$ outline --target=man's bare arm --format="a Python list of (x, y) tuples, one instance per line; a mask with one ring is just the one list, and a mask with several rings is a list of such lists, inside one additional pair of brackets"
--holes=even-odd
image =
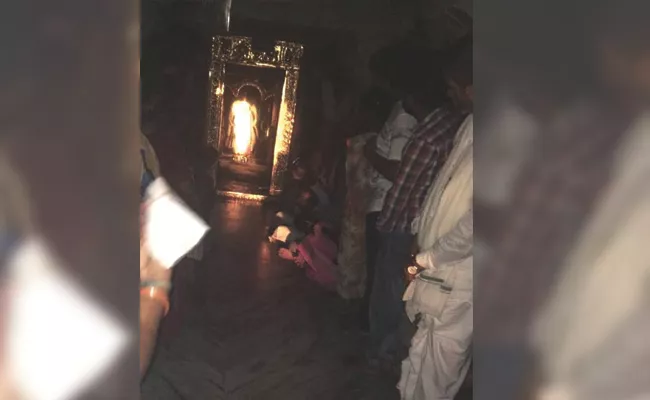
[(171, 284), (171, 271), (163, 267), (156, 260), (151, 257), (146, 245), (141, 244), (140, 261), (140, 272), (141, 286), (145, 285), (144, 292), (141, 291), (140, 298), (140, 373), (142, 378), (145, 375), (154, 351), (160, 323), (166, 312), (169, 305), (168, 294)]
[(143, 377), (148, 367), (153, 354), (156, 342), (159, 325), (164, 315), (164, 306), (158, 301), (145, 296), (141, 296), (140, 301), (140, 375)]

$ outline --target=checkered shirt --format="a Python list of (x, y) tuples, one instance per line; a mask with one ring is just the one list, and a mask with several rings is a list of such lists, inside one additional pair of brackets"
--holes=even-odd
[(413, 136), (404, 149), (397, 177), (387, 195), (377, 223), (378, 230), (386, 232), (410, 232), (412, 220), (418, 215), (427, 192), (437, 174), (444, 164), (452, 148), (455, 135), (466, 115), (454, 112), (448, 108), (443, 107), (436, 110), (421, 122), (415, 130)]

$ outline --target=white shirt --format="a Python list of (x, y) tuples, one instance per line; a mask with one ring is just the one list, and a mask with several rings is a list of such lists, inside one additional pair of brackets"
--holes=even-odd
[[(377, 137), (376, 151), (378, 155), (390, 160), (397, 161), (401, 160), (404, 147), (410, 139), (417, 124), (416, 118), (406, 112), (403, 107), (401, 102), (397, 102), (393, 108), (386, 122)], [(377, 212), (382, 210), (383, 204), (387, 193), (392, 186), (392, 183), (373, 168), (371, 168), (369, 187), (370, 188), (369, 203), (367, 208), (367, 212)]]

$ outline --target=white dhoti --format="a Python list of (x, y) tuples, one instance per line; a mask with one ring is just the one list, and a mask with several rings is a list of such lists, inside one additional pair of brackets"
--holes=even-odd
[(454, 288), (447, 298), (439, 316), (421, 313), (417, 332), (412, 340), (409, 356), (402, 364), (402, 371), (399, 387), (402, 400), (451, 400), (456, 395), (465, 379), (471, 360), (471, 347), (473, 328), (473, 305), (471, 280), (469, 285), (463, 285), (457, 280)]
[(420, 214), (413, 224), (421, 251), (416, 257), (416, 262), (424, 269), (410, 285), (404, 296), (407, 314), (414, 321), (419, 314), (418, 330), (412, 340), (408, 358), (402, 363), (402, 374), (399, 385), (402, 400), (452, 400), (462, 385), (470, 366), (473, 325), (473, 213), (472, 208), (473, 186), (473, 117), (469, 116), (459, 130), (452, 152), (430, 188)]

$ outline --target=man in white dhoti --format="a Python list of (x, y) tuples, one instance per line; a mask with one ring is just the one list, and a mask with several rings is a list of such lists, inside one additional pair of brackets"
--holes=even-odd
[[(472, 209), (473, 187), (473, 119), (471, 114), (459, 129), (455, 141), (453, 150), (430, 190), (419, 218), (414, 221), (413, 226), (420, 250), (416, 257), (416, 262), (423, 270), (408, 287), (404, 297), (409, 318), (417, 324), (418, 330), (412, 340), (408, 358), (403, 362), (399, 387), (402, 400), (440, 400), (453, 399), (463, 382), (469, 368), (473, 327), (473, 214)], [(450, 93), (458, 106), (471, 111), (473, 102), (472, 83), (472, 48), (461, 49), (450, 65), (448, 76)]]

